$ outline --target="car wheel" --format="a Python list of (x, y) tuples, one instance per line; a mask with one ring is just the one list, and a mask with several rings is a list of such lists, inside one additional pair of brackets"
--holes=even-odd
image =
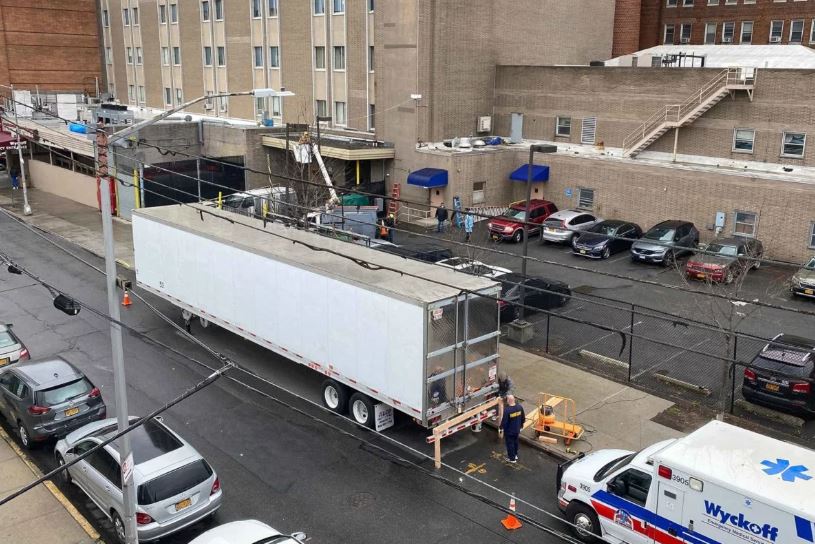
[(727, 271), (724, 282), (728, 285), (732, 284), (734, 280), (734, 274), (733, 270), (729, 268)]
[(602, 253), (602, 257), (603, 259), (607, 259), (609, 258), (611, 254), (610, 249), (607, 245), (603, 250)]
[(519, 229), (514, 233), (513, 238), (512, 238), (515, 243), (519, 243), (523, 241), (523, 229)]
[(18, 430), (20, 441), (24, 448), (29, 450), (33, 449), (34, 445), (33, 441), (31, 437), (30, 432), (22, 422), (18, 420)]
[(322, 385), (323, 394), (322, 399), (324, 406), (337, 413), (345, 413), (348, 403), (348, 391), (346, 387), (332, 379), (325, 379)]
[(580, 503), (573, 503), (567, 508), (567, 518), (572, 524), (572, 529), (575, 535), (581, 542), (590, 543), (599, 542), (596, 537), (600, 536), (600, 527), (599, 520), (595, 512), (588, 507)]
[[(59, 474), (59, 478), (60, 482), (66, 485), (71, 485), (72, 481), (71, 477), (67, 469), (63, 468), (63, 470)], [(55, 453), (55, 458), (58, 465), (61, 468), (65, 466), (65, 461), (63, 457), (60, 453)]]
[(120, 544), (126, 544), (126, 535), (124, 523), (118, 513), (114, 509), (111, 513), (111, 519), (113, 524), (115, 536)]
[(667, 251), (663, 259), (663, 266), (668, 267), (670, 267), (674, 265), (676, 261), (676, 257), (673, 251)]
[(349, 402), (350, 406), (350, 414), (353, 420), (359, 424), (370, 428), (374, 428), (374, 408), (373, 403), (368, 396), (358, 392), (355, 392), (351, 397)]

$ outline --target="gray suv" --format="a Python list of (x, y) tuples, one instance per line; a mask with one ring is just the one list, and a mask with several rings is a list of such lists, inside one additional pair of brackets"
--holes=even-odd
[(667, 220), (652, 227), (637, 241), (631, 247), (630, 253), (632, 262), (645, 262), (661, 264), (665, 266), (671, 266), (679, 256), (692, 253), (699, 241), (699, 233), (692, 222), (678, 220)]
[[(218, 477), (212, 468), (195, 449), (165, 425), (159, 418), (146, 422), (129, 433), (134, 466), (133, 481), (137, 491), (136, 519), (139, 542), (151, 541), (164, 537), (191, 525), (215, 513), (221, 505), (223, 495)], [(74, 483), (87, 495), (112, 522), (119, 542), (125, 542), (125, 531), (122, 519), (123, 505), (121, 458), (117, 442), (112, 442), (99, 449), (61, 473), (65, 484)], [(114, 418), (89, 424), (56, 443), (55, 454), (57, 464), (63, 465), (95, 447), (117, 432), (117, 423)], [(139, 419), (131, 416), (131, 422)]]
[(74, 366), (62, 358), (55, 358), (46, 360), (22, 362), (7, 368), (0, 374), (0, 412), (10, 424), (17, 427), (22, 445), (30, 449), (37, 443), (53, 437), (61, 437), (86, 424), (106, 417), (106, 407), (99, 390)]

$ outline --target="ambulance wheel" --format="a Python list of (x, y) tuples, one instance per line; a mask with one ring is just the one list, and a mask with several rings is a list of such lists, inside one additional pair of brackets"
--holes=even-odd
[(324, 406), (336, 413), (344, 414), (346, 410), (348, 402), (348, 391), (346, 387), (332, 379), (326, 379), (322, 384), (322, 390), (323, 392), (322, 399)]
[(350, 414), (353, 420), (359, 424), (370, 428), (374, 428), (374, 408), (372, 400), (367, 396), (358, 392), (356, 392), (350, 396)]
[(567, 508), (566, 516), (568, 520), (572, 525), (572, 529), (575, 535), (581, 542), (590, 543), (599, 542), (596, 537), (600, 536), (600, 525), (599, 520), (595, 512), (590, 508), (583, 504), (579, 503), (573, 501)]

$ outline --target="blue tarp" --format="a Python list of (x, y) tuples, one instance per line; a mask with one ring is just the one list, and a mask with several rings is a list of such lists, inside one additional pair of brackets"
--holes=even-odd
[(408, 184), (426, 188), (443, 187), (448, 184), (448, 170), (432, 168), (424, 168), (410, 173), (407, 179)]
[[(532, 182), (544, 182), (549, 180), (549, 166), (545, 165), (532, 165)], [(527, 182), (528, 179), (529, 165), (525, 164), (514, 171), (510, 174), (509, 179), (515, 181)]]

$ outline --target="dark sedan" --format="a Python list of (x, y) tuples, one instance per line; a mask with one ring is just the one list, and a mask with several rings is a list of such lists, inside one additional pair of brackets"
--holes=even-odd
[(752, 238), (731, 237), (717, 240), (711, 243), (705, 248), (705, 252), (694, 255), (688, 261), (686, 267), (687, 278), (704, 280), (729, 284), (733, 282), (735, 278), (754, 268), (759, 268), (763, 254), (763, 245), (759, 240)]
[(617, 220), (605, 220), (593, 226), (578, 236), (571, 245), (574, 254), (585, 257), (605, 259), (617, 252), (629, 250), (634, 240), (642, 237), (642, 228), (633, 223)]
[(815, 397), (812, 392), (815, 381), (815, 340), (786, 334), (779, 334), (768, 343), (744, 371), (742, 393), (745, 399), (751, 402), (810, 417), (815, 415)]
[(565, 283), (540, 277), (527, 277), (525, 282), (521, 274), (507, 274), (498, 278), (502, 285), (502, 293), (499, 305), (501, 322), (508, 322), (514, 320), (518, 314), (521, 297), (521, 284), (524, 284), (524, 297), (525, 313), (529, 314), (541, 310), (549, 310), (561, 307), (568, 303), (571, 292), (569, 286)]

